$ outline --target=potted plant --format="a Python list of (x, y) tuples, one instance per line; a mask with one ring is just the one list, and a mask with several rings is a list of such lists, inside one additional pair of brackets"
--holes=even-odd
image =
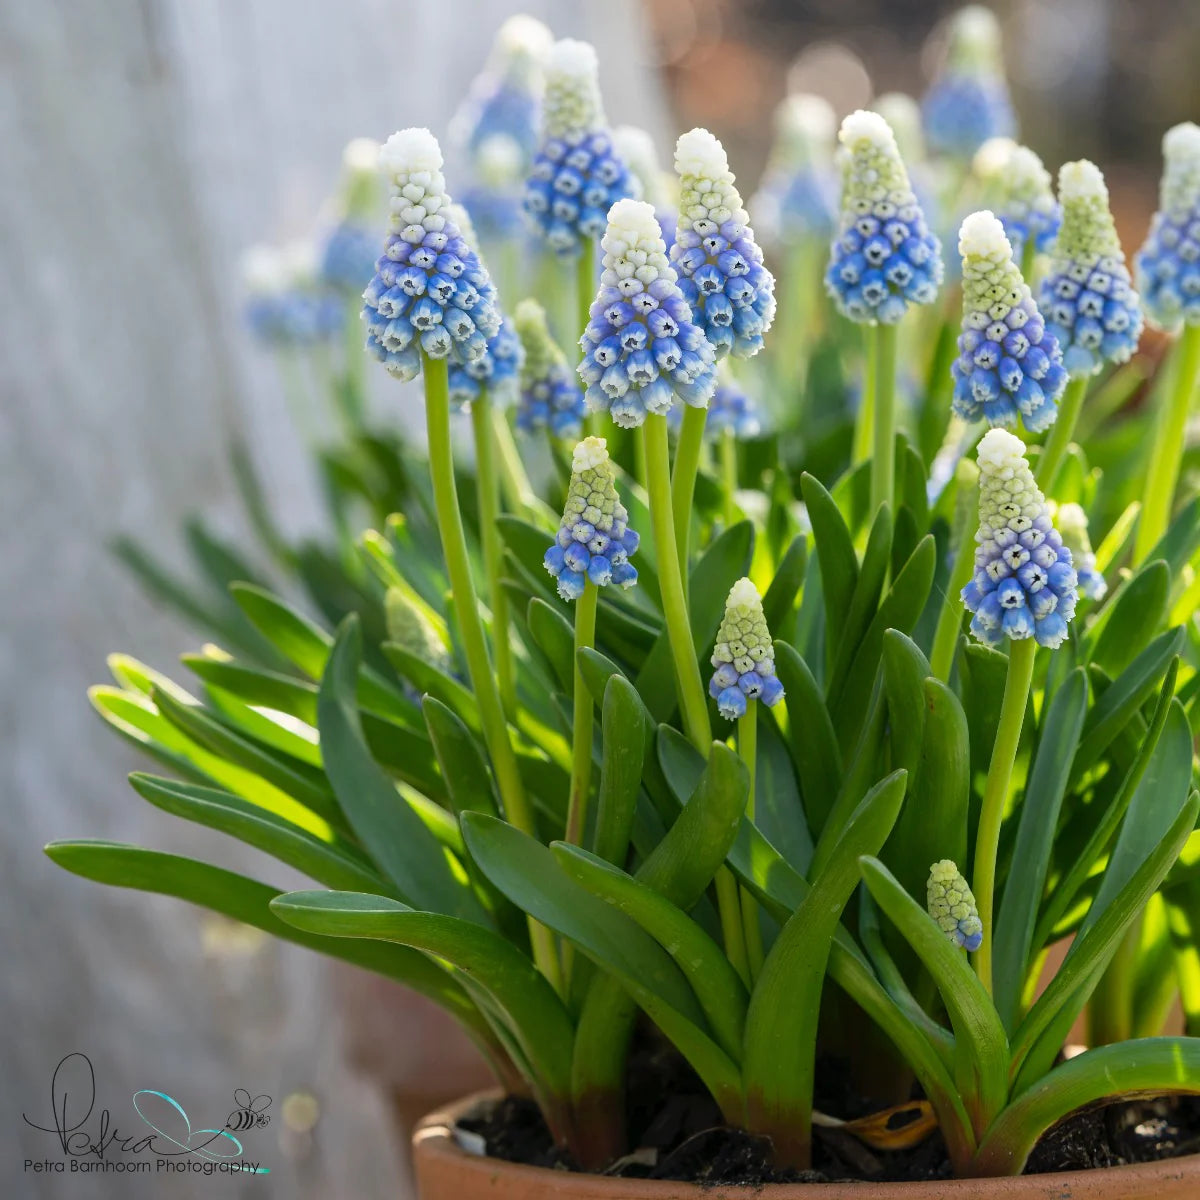
[[(535, 304), (505, 315), (464, 213), (448, 198), (439, 143), (423, 128), (397, 132), (380, 154), (391, 188), (389, 235), (364, 297), (368, 355), (424, 390), (431, 545), (400, 519), (360, 539), (361, 561), (385, 589), (387, 638), (368, 647), (354, 612), (329, 631), (260, 586), (234, 585), (236, 607), (282, 667), (213, 647), (184, 661), (200, 681), (195, 693), (124, 657), (101, 708), (175, 776), (133, 775), (135, 790), (158, 807), (241, 838), (309, 876), (320, 889), (285, 892), (206, 863), (108, 842), (53, 842), (50, 858), (89, 879), (180, 897), (403, 983), (442, 1005), (486, 1056), (507, 1099), (478, 1097), (428, 1121), (414, 1139), (423, 1197), (759, 1194), (985, 1197), (1193, 1195), (1200, 1184), (1192, 1095), (1200, 1094), (1200, 1039), (1160, 1033), (1177, 996), (1193, 1035), (1200, 1026), (1193, 735), (1200, 685), (1193, 631), (1200, 502), (1177, 504), (1185, 418), (1200, 369), (1200, 276), (1186, 231), (1200, 216), (1200, 128), (1168, 133), (1162, 207), (1130, 280), (1099, 170), (1084, 161), (1063, 167), (1057, 196), (1032, 152), (993, 144), (968, 183), (991, 201), (960, 225), (961, 299), (944, 315), (944, 260), (888, 123), (876, 112), (852, 113), (840, 130), (841, 203), (825, 277), (831, 307), (805, 359), (804, 414), (819, 429), (844, 363), (865, 372), (855, 420), (826, 446), (757, 435), (746, 394), (775, 314), (774, 287), (719, 141), (699, 128), (678, 139), (678, 215), (631, 198), (636, 186), (604, 123), (591, 48), (561, 41), (548, 56), (544, 143), (534, 159), (524, 204), (576, 285), (580, 390)], [(1002, 120), (985, 14), (969, 12), (942, 84)], [(1113, 421), (1146, 308), (1160, 325), (1183, 332), (1143, 414)], [(532, 486), (499, 397), (520, 390), (519, 430), (552, 441), (556, 472), (543, 489)], [(454, 403), (470, 406), (475, 487), (461, 496), (450, 431)], [(928, 371), (914, 403), (902, 408), (902, 364)], [(1070, 950), (1039, 989), (1045, 955), (1069, 938)], [(1089, 1047), (1064, 1045), (1086, 1009)], [(1022, 1172), (1068, 1162), (1071, 1180)]]

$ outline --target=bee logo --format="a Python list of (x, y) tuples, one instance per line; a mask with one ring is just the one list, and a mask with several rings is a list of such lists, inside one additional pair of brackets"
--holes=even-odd
[(234, 1097), (236, 1107), (229, 1115), (225, 1128), (234, 1131), (244, 1131), (256, 1127), (265, 1127), (271, 1119), (265, 1110), (271, 1106), (272, 1098), (264, 1093), (252, 1098), (246, 1089), (240, 1088), (235, 1090)]

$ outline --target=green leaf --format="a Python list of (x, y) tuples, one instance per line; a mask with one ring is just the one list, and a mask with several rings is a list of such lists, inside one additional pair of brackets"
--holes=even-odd
[(760, 705), (756, 767), (756, 788), (755, 821), (764, 832), (801, 871), (807, 871), (813, 856), (814, 846), (791, 758), (774, 722), (765, 719)]
[(763, 609), (768, 628), (774, 636), (784, 636), (794, 612), (797, 596), (804, 581), (807, 562), (807, 541), (802, 535), (793, 539), (778, 566), (763, 598)]
[(129, 778), (132, 786), (141, 796), (161, 810), (230, 835), (271, 855), (327, 887), (377, 891), (391, 894), (390, 886), (355, 847), (333, 834), (322, 838), (265, 809), (227, 791), (134, 772)]
[(442, 671), (418, 655), (393, 642), (384, 642), (379, 648), (401, 677), (409, 682), (415, 690), (423, 696), (432, 696), (449, 708), (473, 731), (480, 732), (481, 728), (478, 706), (473, 693), (457, 679)]
[(1161, 559), (1144, 564), (1120, 589), (1119, 594), (1104, 610), (1100, 619), (1103, 623), (1097, 637), (1094, 631), (1089, 631), (1088, 639), (1092, 644), (1091, 660), (1113, 677), (1119, 675), (1147, 645), (1154, 634), (1164, 624), (1168, 609), (1172, 573)]
[(1045, 889), (1059, 816), (1088, 704), (1087, 676), (1083, 668), (1075, 668), (1058, 689), (1046, 710), (1038, 748), (1025, 790), (1010, 868), (994, 927), (993, 954), (996, 1006), (1009, 1031), (1014, 1028), (1029, 967), (1038, 910)]
[(528, 601), (527, 622), (531, 637), (544, 654), (553, 671), (559, 686), (569, 694), (573, 687), (574, 630), (570, 621), (557, 609), (536, 596)]
[(930, 662), (912, 640), (898, 630), (890, 629), (885, 632), (882, 645), (885, 692), (890, 716), (888, 733), (892, 762), (897, 766), (915, 772), (920, 756), (925, 717), (924, 682), (931, 673)]
[(837, 614), (838, 640), (828, 676), (826, 694), (831, 699), (840, 696), (855, 655), (863, 641), (877, 612), (885, 581), (889, 573), (893, 528), (890, 505), (884, 504), (877, 510), (866, 545), (853, 596), (849, 608)]
[(967, 717), (972, 751), (972, 772), (987, 772), (1000, 710), (1007, 671), (1008, 657), (992, 648), (964, 640), (958, 657), (963, 705)]
[(593, 849), (598, 857), (619, 866), (625, 863), (639, 794), (644, 764), (653, 734), (653, 727), (646, 709), (632, 684), (620, 674), (609, 676), (603, 695), (601, 708), (602, 742), (600, 774)]
[(365, 741), (355, 699), (361, 636), (355, 616), (343, 621), (320, 686), (318, 722), (326, 770), (348, 820), (381, 869), (397, 885), (404, 897), (419, 898), (422, 904), (436, 911), (486, 924), (489, 918), (450, 856), (372, 758)]
[(831, 664), (841, 642), (841, 621), (852, 605), (859, 575), (859, 568), (852, 537), (833, 498), (815, 477), (806, 473), (801, 478), (801, 490), (812, 525), (826, 614), (826, 655)]
[(501, 936), (477, 924), (451, 916), (419, 911), (381, 896), (347, 891), (304, 891), (285, 894), (272, 901), (271, 910), (287, 924), (313, 934), (349, 939), (370, 939), (407, 946), (451, 964), (482, 989), (500, 1012), (533, 1072), (535, 1088), (562, 1104), (569, 1092), (570, 1066), (574, 1033), (571, 1020), (555, 991), (527, 957)]
[(422, 704), (426, 722), (454, 813), (477, 811), (498, 817), (499, 812), (489, 771), (480, 745), (465, 724), (453, 710), (433, 696), (427, 695)]
[(955, 1034), (955, 1077), (978, 1134), (985, 1130), (1006, 1103), (1008, 1083), (1008, 1040), (991, 1000), (963, 953), (879, 860), (866, 856), (860, 863), (864, 881), (879, 907), (909, 943), (932, 976), (946, 1006)]

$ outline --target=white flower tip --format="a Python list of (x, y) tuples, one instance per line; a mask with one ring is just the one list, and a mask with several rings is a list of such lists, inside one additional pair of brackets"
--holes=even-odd
[(349, 171), (356, 173), (375, 173), (379, 168), (381, 147), (375, 139), (364, 137), (359, 137), (351, 140), (343, 150), (343, 165)]
[(839, 133), (839, 141), (850, 150), (866, 141), (881, 150), (896, 152), (896, 143), (894, 134), (888, 122), (878, 113), (865, 110), (858, 110), (848, 115), (843, 121)]
[(1025, 446), (1021, 439), (1009, 431), (1002, 428), (993, 428), (988, 431), (980, 441), (977, 452), (977, 458), (981, 471), (1000, 471), (1013, 467), (1017, 461), (1024, 462)]
[(618, 232), (622, 238), (636, 242), (646, 238), (661, 239), (661, 229), (658, 223), (653, 205), (646, 202), (625, 198), (616, 202), (610, 209), (607, 215), (607, 221), (610, 229)]
[(1086, 159), (1067, 163), (1062, 166), (1059, 173), (1059, 198), (1062, 203), (1099, 197), (1107, 203), (1108, 193), (1102, 173), (1096, 165)]
[(889, 92), (880, 95), (873, 100), (871, 109), (883, 118), (893, 130), (902, 129), (921, 130), (921, 117), (919, 105), (913, 97), (901, 92)]
[(959, 250), (962, 257), (975, 256), (990, 258), (998, 256), (1011, 257), (1012, 252), (1010, 244), (999, 219), (989, 210), (981, 210), (967, 216), (962, 222), (959, 235)]
[(676, 171), (681, 175), (712, 179), (724, 175), (728, 170), (727, 156), (721, 143), (708, 129), (697, 127), (681, 135), (676, 143), (675, 160)]
[(382, 148), (379, 155), (380, 168), (391, 174), (441, 171), (443, 159), (438, 141), (426, 127), (411, 127), (392, 134)]
[(1163, 157), (1169, 161), (1174, 160), (1186, 161), (1191, 160), (1200, 160), (1200, 126), (1192, 122), (1183, 122), (1169, 129), (1163, 137)]
[(517, 14), (507, 19), (501, 26), (496, 37), (496, 45), (508, 55), (523, 53), (538, 59), (544, 58), (553, 44), (553, 35), (543, 22), (527, 14)]
[(280, 253), (275, 247), (263, 244), (250, 247), (242, 256), (240, 267), (243, 283), (249, 291), (259, 294), (271, 292), (283, 285), (283, 266)]
[(777, 111), (777, 126), (781, 132), (792, 132), (818, 143), (831, 143), (836, 129), (836, 117), (833, 109), (823, 97), (810, 93), (798, 93), (785, 98), (780, 104)]
[(572, 39), (563, 39), (554, 43), (549, 52), (546, 63), (547, 74), (578, 78), (594, 78), (598, 72), (598, 62), (595, 48), (589, 43)]
[(541, 304), (532, 297), (525, 297), (518, 302), (513, 311), (513, 319), (515, 324), (520, 325), (543, 321), (545, 317), (545, 312)]
[(1086, 531), (1088, 523), (1086, 513), (1078, 503), (1069, 502), (1057, 506), (1054, 516), (1056, 526), (1062, 532), (1063, 528), (1073, 529), (1081, 529)]
[(993, 137), (986, 140), (977, 150), (972, 163), (972, 169), (975, 174), (986, 179), (999, 173), (1008, 167), (1019, 145), (1012, 139), (1007, 137)]
[(757, 589), (751, 580), (747, 577), (743, 577), (734, 584), (729, 593), (727, 600), (727, 608), (737, 608), (741, 607), (756, 608), (761, 608), (761, 598)]
[(589, 436), (577, 443), (574, 449), (572, 463), (572, 471), (577, 474), (588, 470), (597, 468), (605, 464), (609, 458), (606, 446), (606, 439), (599, 437)]
[(952, 19), (951, 31), (953, 39), (961, 44), (976, 46), (989, 46), (997, 44), (1000, 39), (1000, 25), (995, 15), (988, 7), (973, 4), (962, 8)]
[(614, 128), (612, 132), (613, 144), (619, 156), (628, 164), (653, 164), (657, 167), (657, 152), (652, 136), (643, 128), (631, 125), (623, 125)]

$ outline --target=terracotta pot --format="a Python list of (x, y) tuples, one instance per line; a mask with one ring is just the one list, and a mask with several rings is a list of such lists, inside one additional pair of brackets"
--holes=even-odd
[(909, 1183), (795, 1184), (743, 1187), (613, 1178), (518, 1165), (466, 1153), (456, 1142), (451, 1131), (457, 1118), (496, 1093), (479, 1093), (423, 1119), (413, 1135), (413, 1156), (420, 1200), (853, 1200), (1105, 1200), (1196, 1200), (1200, 1195), (1200, 1154), (1156, 1163), (1091, 1171), (1010, 1178)]

